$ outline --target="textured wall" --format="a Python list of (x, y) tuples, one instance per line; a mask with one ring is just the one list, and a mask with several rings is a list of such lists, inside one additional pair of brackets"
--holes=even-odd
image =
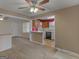
[(56, 47), (63, 48), (61, 49), (66, 49), (74, 52), (79, 53), (79, 45), (78, 47), (79, 43), (79, 6), (73, 6), (75, 7), (68, 8), (58, 11), (55, 13), (56, 17)]

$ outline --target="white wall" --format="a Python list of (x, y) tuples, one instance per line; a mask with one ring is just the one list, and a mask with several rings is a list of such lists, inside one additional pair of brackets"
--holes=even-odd
[(11, 22), (11, 33), (13, 33), (13, 36), (20, 36), (22, 33), (22, 23), (20, 22)]
[(6, 33), (11, 33), (10, 26), (11, 28), (10, 24), (11, 25), (10, 23), (2, 21), (0, 21), (0, 34), (3, 33), (1, 34)]
[(22, 31), (22, 22), (18, 22), (10, 21), (0, 21), (0, 34), (11, 33), (14, 35), (12, 36), (17, 36), (21, 35)]

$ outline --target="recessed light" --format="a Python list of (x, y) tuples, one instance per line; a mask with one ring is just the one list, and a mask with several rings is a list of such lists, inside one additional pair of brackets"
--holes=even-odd
[(1, 22), (3, 19), (4, 18), (0, 18)]
[(3, 18), (3, 15), (0, 15), (0, 20), (3, 20), (4, 16)]

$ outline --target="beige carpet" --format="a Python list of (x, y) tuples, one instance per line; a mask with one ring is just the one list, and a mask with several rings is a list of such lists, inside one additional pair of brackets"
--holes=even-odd
[(55, 52), (52, 47), (51, 51), (50, 49), (38, 44), (34, 43), (31, 42), (26, 39), (18, 38), (13, 38), (13, 48), (7, 51), (1, 52), (0, 51), (0, 56), (8, 56), (8, 59), (56, 59), (52, 56), (54, 56)]
[(7, 59), (7, 57), (0, 57), (0, 59)]
[(65, 53), (58, 51), (55, 53), (55, 51), (54, 51), (52, 47), (52, 49), (42, 46), (38, 44), (33, 43), (25, 39), (19, 38), (14, 38), (13, 41), (13, 48), (9, 50), (2, 52), (0, 52), (0, 56), (1, 58), (0, 59), (7, 59), (5, 58), (10, 59), (79, 59), (79, 57), (77, 57), (71, 56), (66, 53)]

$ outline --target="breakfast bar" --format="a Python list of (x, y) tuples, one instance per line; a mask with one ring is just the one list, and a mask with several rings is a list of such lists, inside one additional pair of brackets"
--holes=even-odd
[(44, 37), (43, 32), (39, 32), (35, 31), (37, 32), (31, 32), (30, 35), (31, 39), (29, 39), (33, 42), (39, 43), (40, 44), (44, 44)]

